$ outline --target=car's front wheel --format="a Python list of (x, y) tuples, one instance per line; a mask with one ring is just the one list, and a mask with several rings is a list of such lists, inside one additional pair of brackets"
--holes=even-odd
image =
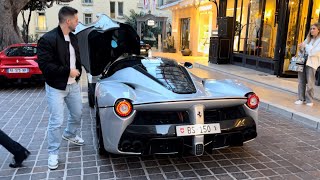
[(102, 155), (107, 155), (108, 153), (105, 149), (103, 142), (103, 137), (102, 133), (101, 124), (100, 118), (99, 111), (98, 107), (95, 108), (96, 116), (96, 125), (97, 141), (97, 149), (99, 154)]

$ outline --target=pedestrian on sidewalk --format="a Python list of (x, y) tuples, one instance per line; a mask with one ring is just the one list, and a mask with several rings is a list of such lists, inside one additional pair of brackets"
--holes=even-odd
[(21, 167), (24, 160), (27, 159), (30, 154), (30, 152), (24, 147), (20, 144), (9, 137), (6, 133), (1, 130), (0, 131), (0, 144), (5, 148), (12, 154), (14, 155), (12, 162), (12, 163), (9, 164), (9, 167), (14, 168)]
[(305, 57), (307, 57), (306, 64), (304, 69), (303, 72), (298, 72), (298, 79), (299, 83), (298, 88), (298, 97), (299, 99), (294, 103), (297, 104), (301, 104), (305, 103), (309, 106), (313, 106), (314, 95), (315, 77), (315, 73), (317, 69), (320, 65), (320, 23), (316, 23), (311, 26), (311, 27), (310, 31), (307, 36), (307, 37), (304, 42), (298, 45), (299, 49), (299, 54), (304, 53)]
[(59, 148), (61, 143), (61, 134), (60, 130), (64, 119), (64, 102), (65, 102), (69, 111), (69, 115), (66, 128), (63, 133), (62, 138), (76, 145), (83, 145), (84, 141), (80, 136), (80, 130), (82, 110), (82, 101), (80, 91), (80, 86), (78, 83), (81, 73), (81, 68), (79, 48), (77, 38), (73, 33), (78, 23), (78, 11), (71, 7), (66, 6), (61, 8), (58, 15), (59, 21), (58, 27), (43, 35), (38, 42), (38, 64), (45, 78), (46, 85), (45, 83), (46, 94), (50, 116), (49, 118), (47, 135), (48, 143), (48, 154), (49, 152), (48, 165), (49, 169), (54, 169), (58, 168), (58, 160)]

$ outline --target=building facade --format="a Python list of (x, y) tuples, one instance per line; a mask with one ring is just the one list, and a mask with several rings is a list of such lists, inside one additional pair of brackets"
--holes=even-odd
[[(168, 9), (172, 11), (172, 32), (179, 50), (185, 48), (185, 42), (189, 42), (190, 49), (193, 51), (193, 55), (207, 55), (209, 50), (210, 43), (207, 39), (217, 31), (217, 16), (223, 16), (232, 17), (233, 21), (233, 25), (227, 28), (232, 29), (231, 58), (230, 62), (234, 64), (281, 76), (296, 76), (295, 72), (288, 71), (289, 60), (297, 53), (297, 45), (304, 40), (312, 24), (320, 21), (320, 1), (316, 0), (220, 0), (216, 4), (214, 0), (175, 0), (169, 2), (161, 7), (161, 9)], [(189, 41), (184, 41), (186, 35)]]
[[(168, 10), (160, 10), (159, 7), (165, 3), (165, 0), (150, 0), (146, 1), (142, 0), (82, 0), (74, 0), (68, 3), (55, 3), (52, 7), (48, 8), (43, 11), (36, 11), (32, 12), (32, 16), (29, 27), (29, 34), (34, 37), (39, 37), (53, 28), (57, 27), (58, 23), (58, 13), (61, 7), (66, 6), (70, 6), (77, 9), (78, 13), (79, 21), (84, 24), (89, 24), (97, 20), (96, 14), (102, 13), (107, 15), (116, 21), (121, 22), (125, 21), (124, 15), (130, 16), (130, 10), (134, 10), (136, 13), (140, 13), (141, 11), (145, 13), (149, 12), (156, 16), (161, 16), (168, 17), (168, 24), (171, 20), (171, 12)], [(21, 13), (18, 18), (18, 24), (21, 30), (23, 22)]]
[(192, 51), (192, 55), (196, 55), (201, 56), (201, 55), (208, 56), (209, 52), (210, 38), (212, 34), (217, 28), (217, 11), (216, 7), (213, 3), (208, 1), (190, 0), (180, 0), (176, 1), (170, 1), (166, 4), (160, 7), (160, 9), (169, 9), (172, 13), (172, 35), (174, 38), (175, 43), (175, 48), (179, 51), (187, 48)]
[(309, 32), (310, 27), (313, 23), (320, 22), (320, 1), (312, 0), (229, 0), (227, 7), (227, 16), (231, 16), (235, 17), (236, 32), (234, 38), (233, 56), (232, 61), (233, 63), (281, 76), (287, 76), (296, 75), (296, 72), (288, 71), (288, 67), (291, 57), (297, 55), (297, 47), (299, 43), (301, 43)]

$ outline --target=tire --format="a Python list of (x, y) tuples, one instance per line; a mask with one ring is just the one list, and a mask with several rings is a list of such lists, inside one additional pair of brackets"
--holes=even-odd
[(100, 120), (99, 111), (97, 107), (96, 108), (96, 125), (97, 141), (97, 150), (100, 156), (101, 155), (107, 155), (109, 154), (105, 149), (103, 141), (103, 137), (102, 132)]
[(89, 107), (93, 108), (95, 104), (95, 100), (94, 102), (95, 96), (94, 98), (95, 94), (95, 84), (91, 83), (88, 83), (88, 97)]

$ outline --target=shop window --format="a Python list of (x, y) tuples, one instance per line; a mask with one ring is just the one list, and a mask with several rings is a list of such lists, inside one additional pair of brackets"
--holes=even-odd
[(248, 35), (246, 42), (244, 41), (246, 44), (246, 50), (247, 54), (252, 55), (259, 56), (262, 51), (262, 44), (261, 40), (262, 28), (262, 0), (257, 0), (249, 2), (248, 9), (249, 12), (250, 10), (249, 16), (249, 20), (246, 28)]
[(233, 0), (228, 0), (227, 3), (226, 16), (229, 17), (233, 17), (234, 15), (234, 7), (235, 3), (234, 5), (235, 1)]
[(92, 14), (84, 14), (84, 22), (85, 24), (89, 24), (92, 23)]
[(123, 16), (123, 2), (118, 2), (118, 14), (119, 16)]
[[(237, 52), (244, 53), (244, 48), (245, 50), (244, 43), (246, 38), (246, 34), (248, 19), (247, 21), (248, 15), (248, 11), (249, 1), (247, 0), (238, 0), (237, 2), (236, 11), (236, 15), (235, 28), (234, 47), (233, 45), (234, 52)], [(227, 12), (228, 14), (228, 11)]]
[(205, 54), (209, 54), (209, 50), (210, 38), (212, 30), (212, 5), (210, 4), (211, 5), (201, 6), (200, 5), (199, 12), (200, 10), (199, 17), (199, 23), (198, 48), (198, 52), (201, 52)]
[(182, 49), (189, 49), (190, 43), (189, 45), (190, 39), (190, 18), (183, 18), (180, 20), (181, 26), (180, 43), (181, 44), (180, 47)]
[[(233, 45), (234, 52), (237, 52), (250, 55), (262, 57), (272, 58), (274, 57), (274, 53), (276, 38), (277, 27), (278, 11), (278, 4), (276, 4), (276, 0), (238, 0), (236, 11), (235, 33), (234, 42), (234, 47)], [(232, 4), (228, 4), (227, 9), (227, 13), (231, 14), (235, 13), (231, 10)]]
[(164, 5), (164, 0), (158, 0), (158, 2), (157, 6), (161, 6)]
[(264, 22), (262, 27), (261, 38), (261, 43), (259, 44), (260, 48), (260, 56), (263, 57), (273, 58), (274, 57), (274, 53), (276, 42), (276, 35), (277, 29), (278, 23), (277, 25), (278, 19), (279, 9), (279, 5), (276, 0), (267, 0), (266, 3), (264, 13)]
[(36, 29), (40, 31), (45, 31), (47, 30), (46, 21), (46, 17), (44, 12), (39, 12), (38, 14), (37, 23), (37, 27)]
[(313, 3), (314, 3), (312, 13), (311, 24), (312, 24), (319, 22), (320, 24), (320, 1), (318, 0), (314, 0)]
[(299, 31), (298, 33), (299, 27), (299, 17), (298, 19), (299, 11), (299, 0), (291, 0), (289, 3), (289, 13), (290, 13), (289, 17), (288, 30), (287, 34), (286, 51), (285, 58), (290, 59), (292, 56), (296, 54), (298, 39)]
[(111, 18), (115, 18), (115, 2), (110, 1), (110, 16)]

